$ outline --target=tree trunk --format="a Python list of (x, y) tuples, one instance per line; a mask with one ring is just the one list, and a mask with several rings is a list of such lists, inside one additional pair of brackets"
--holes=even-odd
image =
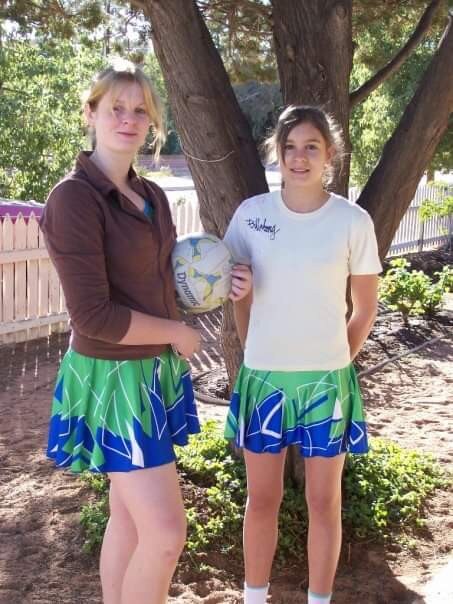
[(309, 2), (294, 2), (294, 0), (272, 0), (274, 41), (282, 93), (285, 104), (306, 104), (321, 105), (336, 118), (343, 130), (346, 154), (343, 170), (336, 177), (332, 189), (337, 192), (347, 196), (349, 177), (349, 158), (351, 146), (349, 136), (350, 93), (349, 86), (353, 55), (352, 46), (352, 0), (313, 0)]
[[(238, 104), (222, 61), (214, 45), (200, 12), (193, 0), (147, 0), (141, 4), (151, 21), (154, 48), (165, 79), (173, 115), (199, 198), (201, 220), (206, 231), (223, 235), (234, 211), (241, 201), (248, 197), (268, 190), (263, 167), (248, 124)], [(238, 361), (241, 357), (239, 342), (235, 333), (230, 304), (225, 309), (225, 316), (222, 339), (226, 365), (230, 381), (238, 370)]]
[(435, 151), (438, 144), (448, 125), (449, 116), (453, 109), (453, 34), (452, 17), (449, 22), (438, 48), (421, 81), (416, 93), (407, 107), (394, 133), (385, 146), (380, 161), (367, 183), (358, 201), (370, 213), (374, 220), (381, 259), (385, 257), (398, 226), (413, 198), (420, 180)]

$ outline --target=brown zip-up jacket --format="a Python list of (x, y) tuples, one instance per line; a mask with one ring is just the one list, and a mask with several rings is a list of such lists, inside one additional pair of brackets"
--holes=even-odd
[(179, 319), (175, 298), (173, 274), (171, 264), (171, 253), (176, 237), (168, 202), (164, 192), (155, 184), (137, 176), (132, 167), (129, 175), (131, 188), (153, 205), (152, 221), (134, 206), (89, 158), (89, 153), (83, 151), (77, 159), (75, 167), (50, 193), (40, 223), (49, 253), (61, 281), (71, 322), (72, 335), (70, 345), (76, 352), (95, 358), (115, 360), (138, 359), (157, 356), (167, 349), (168, 345), (118, 345), (128, 330), (131, 318), (131, 309), (162, 318)]

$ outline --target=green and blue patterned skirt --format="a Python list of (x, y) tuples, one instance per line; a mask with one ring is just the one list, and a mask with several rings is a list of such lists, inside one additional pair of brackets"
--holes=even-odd
[(365, 454), (368, 450), (367, 433), (362, 400), (353, 364), (341, 369), (330, 371), (305, 371), (291, 372), (256, 370), (241, 366), (232, 397), (225, 430), (225, 437), (234, 440), (236, 446), (258, 453), (268, 452), (277, 453), (289, 445), (298, 445), (303, 457), (321, 456), (330, 457), (346, 452)]
[(55, 461), (58, 467), (68, 467), (76, 473), (87, 469), (96, 472), (122, 472), (167, 464), (175, 459), (173, 445), (185, 445), (188, 441), (188, 435), (199, 432), (199, 425), (188, 364), (169, 350), (159, 357), (140, 360), (116, 361), (98, 359), (87, 357), (69, 349), (62, 362), (58, 373), (52, 406), (48, 441), (47, 456)]

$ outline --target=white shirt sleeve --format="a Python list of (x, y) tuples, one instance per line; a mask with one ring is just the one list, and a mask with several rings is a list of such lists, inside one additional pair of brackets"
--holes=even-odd
[(349, 250), (349, 271), (351, 275), (379, 274), (383, 269), (379, 257), (376, 236), (373, 221), (366, 211), (357, 207), (355, 210), (351, 226)]
[(238, 263), (250, 265), (251, 263), (251, 253), (244, 236), (241, 217), (240, 206), (234, 214), (228, 227), (223, 240), (227, 246), (231, 253), (235, 262)]

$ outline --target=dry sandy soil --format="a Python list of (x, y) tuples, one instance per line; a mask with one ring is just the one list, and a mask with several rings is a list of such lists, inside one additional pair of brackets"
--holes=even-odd
[[(81, 553), (83, 538), (79, 525), (79, 505), (92, 497), (80, 481), (67, 472), (55, 471), (43, 456), (51, 394), (57, 365), (67, 346), (67, 335), (56, 335), (50, 338), (0, 348), (0, 603), (5, 604), (101, 604), (96, 557)], [(401, 445), (434, 453), (446, 469), (453, 470), (452, 430), (453, 426), (453, 349), (452, 340), (453, 312), (445, 311), (437, 322), (414, 321), (413, 327), (408, 330), (396, 315), (382, 314), (359, 360), (359, 369), (364, 370), (383, 360), (436, 336), (441, 336), (440, 340), (361, 380), (366, 402), (371, 434), (394, 438)], [(344, 543), (336, 584), (334, 603), (389, 604), (423, 602), (424, 585), (432, 573), (446, 562), (453, 548), (453, 515), (451, 509), (451, 493), (439, 492), (431, 500), (427, 528), (417, 536), (416, 548), (408, 551), (396, 545), (385, 548), (374, 543)], [(208, 576), (180, 567), (171, 589), (171, 603), (240, 603), (241, 569), (220, 561), (218, 571)], [(199, 376), (197, 388), (213, 395), (221, 391), (226, 377), (218, 360), (217, 335), (220, 319), (218, 312), (202, 319), (205, 342), (203, 353), (193, 363), (194, 376)], [(272, 584), (272, 604), (305, 603), (306, 567), (276, 570)], [(223, 418), (226, 408), (200, 404), (200, 416)]]

